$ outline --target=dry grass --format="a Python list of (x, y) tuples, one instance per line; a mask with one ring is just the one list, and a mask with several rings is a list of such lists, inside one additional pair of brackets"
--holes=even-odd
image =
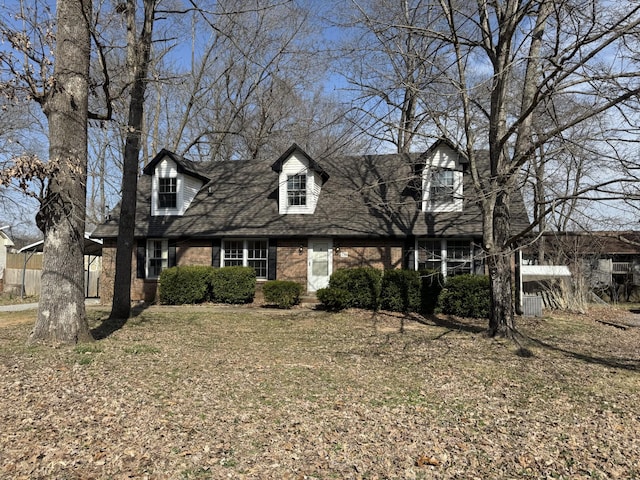
[(639, 399), (640, 328), (620, 329), (594, 321), (602, 316), (610, 319), (619, 313), (608, 310), (588, 316), (571, 316), (519, 321), (524, 337), (521, 348), (507, 341), (486, 339), (481, 333), (484, 324), (433, 317), (422, 322), (389, 315), (355, 311), (334, 314), (300, 308), (289, 311), (233, 307), (151, 308), (103, 341), (58, 349), (24, 346), (30, 324), (12, 324), (0, 328), (0, 478), (112, 479), (141, 478), (159, 479), (286, 478), (360, 479), (621, 478), (640, 478), (640, 406)]

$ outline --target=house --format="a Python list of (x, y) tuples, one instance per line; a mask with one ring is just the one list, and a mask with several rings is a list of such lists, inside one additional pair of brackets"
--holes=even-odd
[(11, 238), (5, 231), (9, 229), (9, 226), (0, 227), (0, 294), (4, 291), (5, 276), (5, 272), (7, 265), (7, 255), (14, 244)]
[[(640, 231), (588, 231), (568, 232), (546, 232), (536, 238), (524, 252), (523, 268), (541, 268), (551, 263), (562, 264), (590, 288), (596, 291), (608, 300), (638, 301), (640, 297)], [(541, 260), (540, 248), (545, 251)]]
[[(160, 151), (144, 168), (139, 180), (135, 234), (137, 244), (133, 257), (132, 299), (150, 301), (155, 298), (160, 271), (173, 265), (202, 264), (216, 267), (242, 265), (255, 268), (258, 280), (278, 279), (298, 281), (310, 292), (326, 286), (332, 272), (339, 268), (369, 266), (380, 268), (439, 269), (446, 275), (485, 272), (481, 252), (482, 228), (481, 213), (475, 201), (466, 158), (448, 140), (437, 141), (424, 153), (327, 157), (315, 160), (295, 143), (277, 159), (196, 163), (166, 150)], [(101, 280), (103, 301), (110, 301), (107, 292), (112, 292), (118, 219), (115, 211), (109, 220), (97, 227), (91, 236), (103, 239), (103, 272)], [(522, 199), (518, 197), (511, 208), (515, 229), (529, 224)]]

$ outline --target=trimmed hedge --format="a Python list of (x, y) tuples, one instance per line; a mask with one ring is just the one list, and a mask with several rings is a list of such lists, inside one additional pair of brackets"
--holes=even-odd
[(379, 306), (380, 293), (381, 289), (382, 271), (371, 267), (357, 267), (359, 268), (343, 269), (336, 270), (331, 276), (329, 282), (329, 288), (343, 290), (349, 292), (351, 298), (348, 305), (344, 308), (351, 307), (372, 310), (377, 310)]
[(288, 309), (295, 305), (299, 304), (303, 288), (299, 283), (292, 281), (273, 280), (265, 283), (264, 282), (263, 289), (264, 298), (266, 303), (277, 305), (280, 308)]
[(445, 283), (444, 277), (441, 271), (432, 269), (420, 271), (421, 282), (420, 293), (421, 302), (420, 309), (421, 313), (426, 314), (434, 314), (438, 306), (438, 299)]
[(417, 271), (411, 270), (394, 270), (385, 270), (381, 282), (381, 288), (380, 305), (382, 309), (397, 312), (414, 312), (419, 310), (421, 305), (421, 286), (420, 275)]
[(316, 290), (316, 295), (318, 299), (323, 305), (326, 310), (333, 311), (339, 311), (349, 307), (352, 302), (352, 296), (349, 291), (335, 287), (329, 287)]
[(232, 266), (213, 269), (211, 277), (211, 301), (218, 303), (238, 304), (249, 303), (253, 301), (255, 295), (256, 281), (256, 275), (255, 271), (252, 267)]
[(442, 313), (463, 317), (480, 318), (488, 318), (490, 310), (490, 286), (488, 276), (472, 275), (459, 275), (447, 279), (445, 287), (440, 294), (438, 303)]
[(165, 269), (161, 272), (159, 287), (159, 296), (161, 304), (166, 304), (175, 305), (201, 303), (209, 300), (211, 289), (211, 277), (214, 270), (211, 266), (179, 266)]

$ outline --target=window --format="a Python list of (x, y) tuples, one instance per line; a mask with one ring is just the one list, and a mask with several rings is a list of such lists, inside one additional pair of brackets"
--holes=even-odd
[(451, 170), (439, 170), (432, 174), (429, 193), (429, 197), (432, 205), (444, 205), (453, 203), (455, 198), (455, 189), (454, 172)]
[(223, 260), (223, 266), (247, 266), (255, 269), (257, 278), (267, 278), (268, 252), (267, 240), (225, 240), (223, 246), (224, 251)]
[(288, 206), (306, 206), (307, 202), (306, 189), (306, 175), (299, 174), (297, 175), (291, 175), (287, 176), (287, 202)]
[(441, 240), (423, 240), (419, 242), (419, 259), (418, 270), (441, 270), (442, 256)]
[(448, 240), (446, 247), (446, 262), (447, 276), (472, 273), (472, 261), (471, 246), (469, 241), (457, 240)]
[(155, 279), (159, 278), (161, 271), (168, 266), (168, 240), (151, 239), (147, 241), (147, 250), (146, 254), (147, 262), (147, 271), (146, 278)]
[(419, 270), (431, 269), (440, 271), (447, 276), (452, 276), (462, 274), (469, 274), (474, 272), (473, 265), (472, 245), (470, 240), (453, 240), (426, 239), (418, 241), (417, 266)]
[(174, 209), (177, 208), (177, 178), (158, 178), (158, 208)]

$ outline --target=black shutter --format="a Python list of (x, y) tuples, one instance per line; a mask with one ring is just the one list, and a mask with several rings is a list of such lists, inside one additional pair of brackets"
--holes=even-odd
[(136, 250), (136, 274), (137, 278), (145, 278), (146, 266), (146, 240), (138, 240)]
[(268, 242), (268, 280), (276, 280), (277, 256), (277, 239), (270, 239)]
[(168, 243), (168, 268), (173, 267), (177, 265), (176, 252), (176, 241), (174, 240), (169, 240)]
[(221, 264), (221, 244), (222, 242), (220, 238), (212, 239), (212, 266), (215, 268), (219, 268)]
[(404, 246), (404, 268), (410, 270), (415, 270), (415, 236), (410, 235), (405, 239)]

